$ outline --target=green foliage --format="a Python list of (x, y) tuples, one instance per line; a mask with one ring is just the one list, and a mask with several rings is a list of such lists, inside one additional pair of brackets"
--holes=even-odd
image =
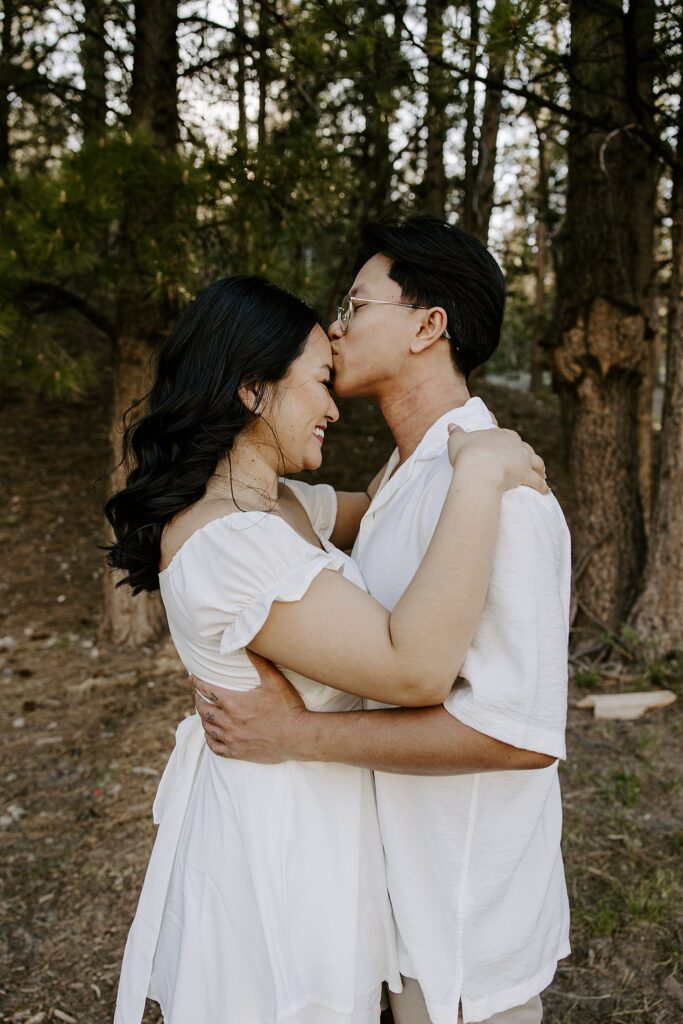
[(574, 681), (575, 685), (582, 689), (589, 690), (594, 690), (600, 683), (600, 676), (597, 671), (589, 669), (577, 671), (574, 677)]
[(0, 340), (0, 378), (16, 387), (42, 394), (48, 397), (76, 399), (83, 398), (96, 387), (104, 360), (100, 351), (82, 343), (80, 325), (73, 317), (69, 317), (70, 332), (65, 318), (56, 323), (41, 319), (24, 321), (21, 329), (13, 330)]
[[(2, 245), (0, 249), (0, 366), (12, 382), (56, 395), (85, 392), (94, 376), (104, 337), (115, 331), (119, 298), (135, 287), (171, 306), (187, 300), (201, 281), (195, 240), (201, 207), (213, 199), (214, 186), (206, 169), (176, 154), (159, 153), (149, 138), (114, 131), (66, 155), (57, 167), (39, 171), (8, 173), (2, 181)], [(124, 226), (133, 217), (138, 230), (133, 238), (124, 238)], [(80, 312), (82, 320), (74, 320), (73, 310)]]
[[(177, 283), (189, 272), (183, 261), (192, 227), (196, 224), (196, 210), (206, 191), (205, 176), (192, 163), (174, 154), (159, 153), (147, 138), (114, 131), (98, 141), (85, 144), (76, 152), (65, 157), (56, 171), (13, 175), (6, 184), (10, 197), (3, 211), (4, 241), (0, 269), (18, 284), (31, 279), (100, 286), (105, 280), (113, 288), (129, 274), (140, 274), (148, 284)], [(144, 210), (149, 232), (134, 241), (134, 264), (121, 260), (120, 227), (133, 203)]]
[[(262, 272), (310, 299), (326, 318), (350, 283), (359, 226), (391, 205), (401, 214), (419, 210), (425, 193), (426, 85), (430, 46), (425, 36), (424, 7), (381, 0), (277, 1), (261, 25), (261, 5), (244, 0), (245, 32), (234, 30), (235, 2), (225, 5), (225, 27), (206, 21), (195, 4), (182, 9), (180, 153), (160, 151), (154, 140), (128, 131), (134, 30), (131, 4), (107, 3), (109, 127), (102, 138), (82, 141), (81, 7), (70, 12), (50, 0), (17, 9), (13, 46), (0, 57), (0, 78), (13, 84), (10, 166), (0, 173), (0, 369), (24, 386), (82, 391), (104, 358), (131, 289), (163, 307), (169, 320), (208, 280), (230, 272)], [(506, 374), (528, 368), (534, 320), (535, 225), (542, 215), (551, 241), (562, 214), (565, 185), (562, 127), (555, 115), (506, 93), (497, 161), (507, 172), (496, 198), (505, 214), (494, 226), (493, 240), (507, 272), (509, 296), (501, 346), (491, 370)], [(566, 106), (566, 10), (535, 0), (496, 0), (480, 7), (480, 52), (484, 65), (497, 57), (516, 80)], [(467, 7), (446, 5), (442, 61), (430, 68), (444, 87), (451, 126), (447, 147), (448, 211), (455, 217), (461, 206), (461, 148), (471, 42)], [(549, 196), (538, 196), (535, 131), (545, 138)], [(667, 35), (670, 15), (660, 13), (657, 30), (668, 71), (678, 51)], [(236, 82), (239, 62), (247, 93), (246, 122), (237, 128)], [(545, 306), (548, 338), (553, 297), (552, 270), (549, 265)], [(214, 102), (226, 111), (225, 123), (206, 130)], [(477, 88), (476, 109), (480, 116), (484, 92)]]
[(649, 686), (668, 688), (683, 693), (683, 652), (673, 652), (665, 657), (656, 656), (657, 638), (641, 639), (633, 627), (624, 622), (617, 633), (606, 632), (603, 637), (606, 649), (618, 659), (626, 660), (634, 670), (634, 690)]

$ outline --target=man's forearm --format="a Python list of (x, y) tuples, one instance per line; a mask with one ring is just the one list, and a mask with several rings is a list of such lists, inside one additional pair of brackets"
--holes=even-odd
[(385, 772), (419, 775), (448, 775), (509, 770), (529, 770), (548, 766), (555, 759), (547, 755), (518, 749), (474, 730), (455, 719), (443, 706), (420, 709), (389, 709), (337, 713), (303, 712), (298, 716), (288, 743), (291, 747), (290, 755), (293, 759), (344, 763)]

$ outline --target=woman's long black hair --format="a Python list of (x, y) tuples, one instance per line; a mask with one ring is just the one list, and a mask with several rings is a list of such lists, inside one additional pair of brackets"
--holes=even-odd
[[(238, 434), (255, 418), (268, 385), (281, 380), (304, 347), (309, 334), (318, 321), (317, 313), (301, 300), (260, 276), (235, 276), (216, 281), (200, 293), (182, 315), (159, 351), (154, 382), (147, 398), (144, 416), (124, 430), (124, 461), (130, 469), (125, 488), (112, 496), (104, 507), (116, 541), (107, 548), (107, 564), (128, 574), (117, 585), (128, 584), (134, 593), (157, 590), (162, 528), (176, 515), (202, 498), (220, 459), (230, 452)], [(237, 393), (241, 385), (256, 388), (257, 401), (253, 411), (248, 410)]]

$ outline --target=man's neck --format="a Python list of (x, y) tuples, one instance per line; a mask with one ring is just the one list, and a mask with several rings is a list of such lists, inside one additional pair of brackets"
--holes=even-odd
[(471, 396), (463, 379), (449, 377), (445, 379), (426, 379), (399, 391), (390, 393), (385, 396), (379, 396), (379, 404), (383, 415), (390, 429), (399, 452), (399, 465), (406, 461), (415, 451), (429, 428), (442, 416), (449, 411), (465, 404)]

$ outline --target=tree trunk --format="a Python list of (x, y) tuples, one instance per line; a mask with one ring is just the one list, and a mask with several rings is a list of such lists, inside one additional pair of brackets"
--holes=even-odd
[(105, 0), (85, 0), (82, 28), (81, 59), (84, 81), (84, 88), (81, 103), (81, 122), (85, 139), (100, 137), (106, 130), (107, 101), (106, 96), (106, 47), (105, 24)]
[(143, 128), (152, 133), (160, 146), (169, 149), (175, 148), (178, 142), (178, 99), (177, 95), (178, 59), (177, 27), (178, 23), (177, 0), (138, 0), (135, 4), (135, 27), (134, 64), (131, 91), (131, 122), (134, 128)]
[(403, 33), (403, 20), (407, 7), (407, 0), (401, 0), (391, 6), (395, 25), (390, 33), (383, 23), (384, 9), (376, 4), (367, 4), (367, 12), (376, 30), (373, 34), (373, 47), (367, 72), (367, 81), (362, 90), (362, 102), (365, 110), (366, 128), (363, 140), (363, 172), (367, 185), (367, 196), (360, 219), (361, 223), (378, 218), (387, 213), (391, 207), (391, 190), (393, 167), (390, 145), (390, 127), (398, 102), (396, 95), (396, 67), (401, 58), (400, 50)]
[(1, 37), (2, 41), (2, 53), (0, 59), (0, 175), (7, 171), (11, 165), (10, 122), (10, 102), (9, 97), (12, 87), (12, 59), (14, 51), (14, 19), (16, 11), (16, 5), (10, 0), (4, 0), (3, 7), (3, 17)]
[(448, 76), (443, 67), (443, 21), (447, 4), (442, 0), (426, 0), (427, 37), (426, 50), (428, 55), (426, 120), (428, 133), (427, 138), (426, 167), (422, 185), (424, 212), (444, 218), (446, 206), (446, 179), (444, 163), (444, 151), (447, 131), (446, 110), (448, 99)]
[(267, 0), (260, 0), (259, 7), (258, 41), (259, 53), (258, 76), (259, 102), (257, 124), (257, 149), (259, 164), (263, 166), (265, 158), (267, 138), (267, 98), (270, 79), (270, 64), (268, 55), (269, 35), (269, 6)]
[[(124, 413), (148, 391), (151, 346), (141, 322), (137, 331), (130, 317), (128, 328), (130, 336), (121, 335), (118, 342), (115, 370), (110, 439), (113, 455), (113, 466), (109, 479), (109, 493), (113, 493), (125, 486), (125, 470), (120, 463)], [(165, 617), (158, 595), (144, 592), (133, 598), (128, 586), (117, 587), (113, 584), (120, 578), (120, 574), (105, 574), (103, 614), (100, 633), (103, 638), (120, 645), (138, 646), (156, 638), (164, 627)], [(140, 318), (145, 314), (140, 309)]]
[[(624, 14), (624, 33), (626, 64), (625, 75), (627, 96), (631, 110), (653, 135), (657, 134), (658, 128), (653, 119), (654, 102), (653, 91), (656, 58), (654, 38), (654, 0), (631, 0)], [(637, 273), (644, 283), (645, 307), (648, 318), (649, 354), (644, 361), (642, 381), (640, 386), (637, 430), (639, 483), (646, 536), (649, 531), (652, 505), (653, 445), (652, 408), (659, 358), (659, 343), (652, 298), (655, 274), (651, 252), (645, 253), (639, 250), (639, 256), (646, 261)]]
[[(658, 656), (683, 649), (683, 174), (680, 162), (675, 168), (672, 201), (672, 267), (668, 316), (666, 381), (662, 424), (660, 460), (643, 589), (633, 611), (632, 620), (638, 634), (653, 655)], [(679, 109), (678, 148), (679, 158), (683, 164), (683, 104)]]
[[(502, 38), (489, 37), (486, 48), (488, 63), (485, 98), (480, 133), (472, 203), (472, 232), (486, 245), (488, 241), (489, 227), (494, 201), (495, 172), (497, 155), (497, 143), (501, 117), (503, 93), (502, 86), (510, 51), (509, 36)], [(503, 14), (507, 0), (496, 0), (490, 19), (493, 25), (498, 26), (505, 21)]]
[(533, 329), (531, 341), (530, 378), (530, 390), (536, 394), (541, 390), (543, 383), (544, 358), (543, 351), (543, 342), (545, 335), (545, 306), (546, 302), (545, 289), (545, 280), (547, 269), (547, 229), (545, 223), (537, 213), (536, 228), (536, 249), (534, 306)]
[(237, 46), (238, 51), (236, 80), (238, 121), (237, 132), (237, 146), (242, 159), (246, 159), (246, 155), (248, 143), (247, 132), (246, 93), (245, 50), (246, 37), (243, 0), (237, 0), (237, 22), (236, 26)]
[(653, 418), (652, 414), (655, 388), (661, 351), (655, 320), (651, 309), (650, 314), (648, 351), (643, 363), (642, 377), (639, 389), (636, 433), (638, 456), (638, 477), (643, 515), (643, 522), (646, 538), (649, 533), (651, 520), (653, 493)]
[[(627, 615), (637, 589), (644, 556), (643, 518), (638, 476), (637, 422), (639, 391), (648, 354), (648, 344), (656, 175), (651, 152), (626, 128), (634, 116), (627, 99), (624, 20), (620, 0), (573, 0), (571, 7), (572, 53), (572, 109), (603, 121), (606, 130), (586, 127), (576, 120), (569, 127), (567, 211), (559, 244), (561, 265), (556, 311), (559, 334), (553, 360), (554, 378), (563, 406), (574, 497), (572, 521), (576, 563), (577, 627), (616, 630)], [(652, 17), (646, 29), (652, 40)]]
[(548, 177), (546, 154), (546, 137), (543, 129), (535, 122), (538, 145), (538, 170), (536, 204), (536, 251), (534, 309), (533, 328), (531, 342), (531, 371), (530, 390), (534, 393), (538, 393), (542, 387), (545, 364), (543, 345), (546, 334), (546, 278), (548, 267), (548, 230), (549, 208)]
[[(172, 205), (163, 192), (159, 197), (132, 188), (121, 231), (123, 259), (131, 271), (117, 298), (118, 339), (113, 400), (111, 437), (114, 462), (110, 483), (110, 494), (124, 484), (124, 470), (120, 467), (122, 418), (125, 411), (148, 391), (149, 369), (154, 346), (169, 327), (168, 310), (153, 296), (149, 281), (145, 279), (137, 249), (158, 223), (168, 223), (174, 216)], [(178, 57), (176, 0), (138, 0), (135, 6), (136, 31), (131, 99), (131, 127), (148, 135), (159, 158), (174, 151), (178, 140), (177, 71)], [(165, 621), (158, 595), (145, 593), (132, 598), (128, 588), (113, 589), (111, 578), (106, 577), (102, 636), (117, 643), (137, 645), (158, 635)]]
[(470, 0), (469, 6), (470, 24), (469, 58), (467, 95), (465, 109), (464, 158), (464, 170), (462, 212), (459, 223), (464, 230), (474, 234), (476, 230), (475, 209), (475, 178), (476, 174), (475, 155), (476, 107), (476, 75), (479, 56), (479, 0)]

